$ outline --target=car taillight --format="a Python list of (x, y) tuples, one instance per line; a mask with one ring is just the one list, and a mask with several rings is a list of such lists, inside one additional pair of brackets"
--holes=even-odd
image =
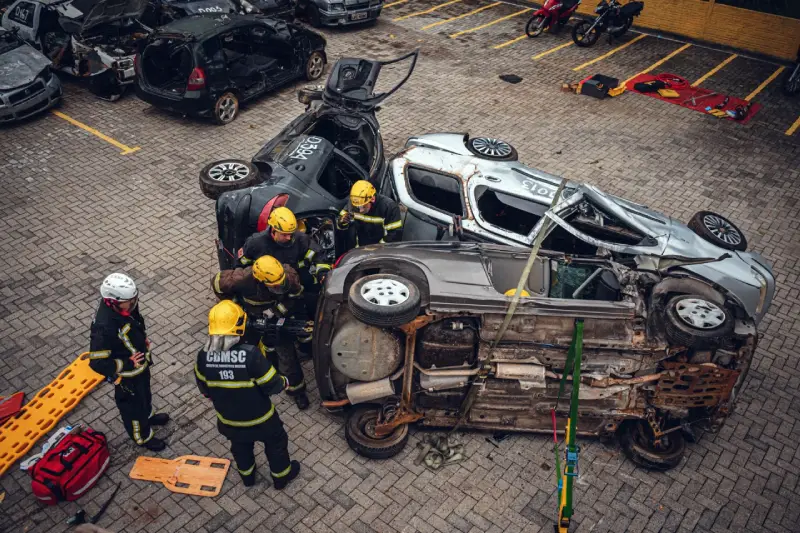
[(138, 53), (133, 57), (134, 70), (137, 76), (140, 75), (140, 56)]
[(188, 79), (187, 86), (187, 91), (191, 91), (203, 89), (205, 86), (205, 78), (203, 69), (199, 67), (195, 67), (191, 73)]
[(335, 269), (343, 258), (345, 257), (346, 253), (345, 251), (345, 253), (339, 256), (334, 263), (332, 267), (332, 269)]

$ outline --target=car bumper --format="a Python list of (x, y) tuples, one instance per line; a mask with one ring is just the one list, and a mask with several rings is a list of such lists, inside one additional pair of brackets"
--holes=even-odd
[(328, 26), (343, 26), (362, 23), (377, 20), (382, 9), (382, 5), (378, 5), (367, 8), (354, 10), (348, 10), (344, 12), (328, 12), (323, 10), (319, 11), (321, 15), (320, 19), (322, 24)]
[(20, 91), (26, 90), (22, 89), (0, 93), (0, 123), (8, 123), (24, 119), (51, 108), (59, 102), (63, 93), (61, 84), (58, 78), (53, 74), (50, 80), (44, 84), (44, 88), (34, 93), (22, 100), (11, 103), (10, 99)]
[(136, 94), (138, 98), (158, 108), (185, 115), (210, 116), (212, 110), (213, 104), (205, 91), (189, 91), (185, 92), (180, 96), (167, 96), (142, 85), (138, 82), (135, 86)]

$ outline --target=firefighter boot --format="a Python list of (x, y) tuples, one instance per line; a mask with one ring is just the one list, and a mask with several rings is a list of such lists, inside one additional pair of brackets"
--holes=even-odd
[(149, 424), (152, 426), (163, 426), (167, 424), (170, 419), (169, 415), (165, 413), (159, 413), (155, 414), (149, 418)]
[(277, 478), (273, 477), (273, 485), (276, 490), (281, 490), (285, 488), (289, 483), (299, 475), (300, 468), (300, 464), (297, 460), (292, 460), (290, 464), (290, 470), (288, 474), (283, 477)]
[(310, 404), (307, 394), (304, 391), (294, 396), (294, 399), (296, 404), (300, 410), (304, 410), (308, 408)]
[(141, 445), (151, 451), (159, 452), (165, 449), (167, 444), (164, 440), (154, 437), (145, 443), (146, 444)]

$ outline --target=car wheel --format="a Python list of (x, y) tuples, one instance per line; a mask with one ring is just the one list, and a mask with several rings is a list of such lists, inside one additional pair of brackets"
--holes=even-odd
[(509, 161), (516, 161), (519, 157), (516, 149), (508, 143), (499, 139), (483, 137), (476, 137), (467, 140), (467, 148), (475, 155), (483, 159)]
[(307, 8), (307, 17), (309, 22), (313, 27), (318, 28), (322, 26), (321, 15), (318, 7), (313, 4), (309, 4)]
[(671, 432), (661, 437), (661, 444), (655, 445), (652, 430), (647, 422), (643, 420), (636, 420), (623, 423), (618, 436), (619, 442), (625, 454), (634, 464), (650, 470), (661, 471), (667, 471), (679, 465), (685, 453), (686, 445), (684, 436), (680, 430)]
[(318, 51), (314, 51), (309, 57), (306, 65), (305, 76), (308, 81), (313, 81), (319, 79), (323, 74), (325, 67), (325, 59), (322, 53)]
[(225, 125), (231, 123), (238, 116), (239, 108), (239, 101), (236, 95), (231, 92), (224, 92), (216, 102), (213, 111), (214, 122), (220, 125)]
[(745, 251), (747, 247), (747, 242), (745, 236), (739, 228), (723, 216), (709, 211), (700, 211), (693, 216), (688, 223), (688, 227), (697, 234), (713, 244), (727, 250), (736, 251)]
[(732, 311), (725, 305), (710, 301), (707, 297), (694, 294), (681, 294), (668, 299), (665, 309), (665, 328), (668, 340), (673, 345), (684, 346), (688, 348), (701, 347), (722, 339), (730, 335), (734, 328), (734, 317)]
[(248, 161), (234, 159), (229, 159), (210, 163), (201, 170), (199, 177), (200, 188), (205, 196), (215, 200), (225, 192), (244, 188), (253, 185), (258, 181), (259, 175), (258, 169)]
[(348, 302), (351, 313), (359, 320), (369, 325), (383, 327), (393, 327), (410, 323), (419, 313), (421, 300), (419, 290), (414, 283), (403, 277), (389, 274), (375, 274), (358, 279), (350, 288)]
[(388, 459), (398, 454), (405, 446), (409, 437), (409, 429), (407, 423), (398, 427), (389, 435), (384, 437), (375, 436), (374, 430), (378, 417), (379, 408), (372, 406), (359, 406), (352, 410), (345, 425), (345, 436), (348, 444), (357, 454), (370, 459)]

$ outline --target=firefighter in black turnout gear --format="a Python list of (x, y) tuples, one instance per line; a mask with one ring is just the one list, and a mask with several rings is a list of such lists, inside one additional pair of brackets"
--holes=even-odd
[(89, 362), (91, 368), (115, 385), (114, 396), (126, 430), (136, 444), (154, 451), (162, 451), (167, 444), (154, 436), (152, 426), (166, 425), (170, 417), (165, 413), (155, 414), (152, 407), (150, 376), (152, 357), (144, 320), (138, 308), (138, 291), (133, 280), (125, 274), (115, 273), (106, 277), (101, 286), (102, 299), (91, 327)]
[(270, 398), (288, 387), (288, 379), (278, 373), (258, 347), (242, 341), (247, 325), (247, 316), (243, 308), (230, 300), (222, 300), (209, 311), (209, 338), (203, 349), (198, 352), (195, 367), (196, 382), (201, 393), (212, 400), (218, 419), (217, 425), (220, 433), (231, 441), (231, 451), (245, 486), (252, 486), (255, 482), (255, 465), (254, 446), (256, 441), (263, 441), (274, 487), (280, 491), (299, 474), (300, 462), (290, 460), (288, 449), (288, 436)]
[[(222, 271), (212, 278), (212, 286), (215, 293), (220, 299), (237, 298), (252, 316), (293, 318), (298, 315), (302, 316), (302, 300), (303, 288), (299, 280), (299, 276), (291, 266), (282, 264), (273, 256), (261, 256), (249, 267)], [(300, 410), (308, 408), (309, 402), (306, 392), (303, 372), (294, 343), (291, 339), (281, 339), (273, 346), (261, 340), (258, 334), (246, 333), (246, 340), (251, 343), (256, 343), (289, 381), (286, 394), (293, 397)], [(297, 338), (310, 343), (312, 334), (310, 329), (309, 332)]]
[(402, 220), (398, 204), (386, 196), (377, 194), (374, 186), (366, 180), (359, 180), (353, 184), (350, 194), (349, 205), (340, 212), (336, 222), (337, 229), (351, 232), (348, 241), (348, 248), (397, 241), (402, 237)]

